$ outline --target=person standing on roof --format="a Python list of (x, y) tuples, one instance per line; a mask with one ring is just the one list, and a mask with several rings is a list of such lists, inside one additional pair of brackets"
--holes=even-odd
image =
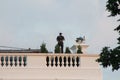
[(59, 33), (59, 36), (57, 36), (57, 39), (56, 39), (58, 43), (58, 45), (60, 48), (61, 53), (63, 53), (63, 49), (64, 45), (63, 41), (65, 40), (64, 36), (62, 36), (62, 33)]

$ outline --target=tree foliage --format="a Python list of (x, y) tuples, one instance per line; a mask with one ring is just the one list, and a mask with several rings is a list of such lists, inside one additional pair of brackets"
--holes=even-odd
[[(98, 57), (97, 62), (101, 63), (101, 65), (105, 68), (111, 66), (112, 66), (112, 70), (115, 71), (113, 70), (118, 70), (120, 67), (120, 36), (118, 39), (118, 46), (116, 48), (112, 49), (111, 49), (108, 47), (104, 47), (101, 53), (99, 59)], [(111, 17), (114, 16), (112, 17), (119, 16), (120, 16), (120, 0), (108, 0), (106, 6), (107, 11), (110, 12), (109, 18), (110, 17)], [(118, 31), (119, 35), (120, 33), (120, 24), (116, 29), (115, 27), (115, 31)], [(119, 21), (120, 21), (120, 19), (116, 20)]]
[(46, 47), (46, 45), (47, 44), (43, 43), (42, 44), (40, 47), (41, 53), (48, 53), (48, 51)]
[(120, 0), (108, 0), (106, 6), (107, 11), (111, 13), (110, 16), (115, 16), (120, 15), (120, 6), (119, 8), (120, 4)]
[(66, 47), (65, 53), (71, 53), (70, 49), (68, 48), (70, 47)]
[(57, 44), (55, 47), (54, 53), (55, 52), (56, 53), (60, 53), (60, 46)]
[(82, 46), (78, 46), (77, 54), (78, 52), (78, 54), (82, 54), (81, 47)]

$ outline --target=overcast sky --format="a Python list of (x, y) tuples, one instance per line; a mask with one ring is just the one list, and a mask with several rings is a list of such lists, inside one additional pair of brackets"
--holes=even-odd
[[(49, 51), (54, 51), (54, 47), (56, 44), (56, 36), (58, 36), (59, 32), (62, 32), (65, 37), (65, 48), (66, 46), (70, 47), (74, 44), (77, 37), (84, 36), (86, 37), (86, 43), (90, 46), (88, 49), (88, 53), (100, 53), (102, 48), (102, 47), (106, 46), (115, 47), (117, 43), (116, 37), (117, 38), (118, 37), (118, 33), (112, 30), (116, 27), (118, 23), (117, 23), (115, 18), (108, 18), (109, 13), (105, 11), (105, 8), (106, 0), (0, 0), (0, 46), (7, 46), (25, 48), (39, 48), (42, 43), (45, 42), (47, 47)], [(120, 80), (120, 77), (117, 75), (120, 74), (120, 71), (112, 73), (109, 69), (104, 69), (103, 71), (104, 75), (103, 76), (104, 80)]]

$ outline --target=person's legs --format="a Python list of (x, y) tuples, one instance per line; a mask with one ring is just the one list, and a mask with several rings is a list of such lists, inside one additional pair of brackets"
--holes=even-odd
[(63, 45), (61, 45), (61, 53), (63, 53)]
[(60, 48), (60, 53), (63, 53), (63, 42), (62, 42), (58, 43), (58, 44)]

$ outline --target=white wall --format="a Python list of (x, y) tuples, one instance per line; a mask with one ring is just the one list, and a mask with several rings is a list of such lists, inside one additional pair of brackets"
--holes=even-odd
[[(88, 54), (45, 54), (31, 53), (27, 54), (29, 53), (22, 54), (18, 53), (6, 53), (8, 54), (1, 53), (0, 56), (27, 56), (27, 66), (23, 67), (25, 66), (19, 67), (18, 65), (17, 67), (13, 66), (11, 68), (10, 64), (8, 67), (4, 66), (0, 66), (0, 80), (102, 80), (102, 74), (98, 63), (94, 61), (97, 59), (98, 55)], [(46, 56), (53, 57), (58, 56), (56, 57), (60, 57), (61, 55), (62, 59), (64, 56), (69, 57), (74, 57), (72, 56), (77, 57), (77, 55), (80, 59), (80, 65), (79, 67), (75, 66), (74, 68), (73, 66), (67, 67), (69, 66), (63, 67), (65, 66), (59, 67), (61, 66), (55, 67), (56, 66), (50, 67), (52, 66), (47, 67), (46, 64)], [(1, 65), (1, 60), (0, 63)]]

